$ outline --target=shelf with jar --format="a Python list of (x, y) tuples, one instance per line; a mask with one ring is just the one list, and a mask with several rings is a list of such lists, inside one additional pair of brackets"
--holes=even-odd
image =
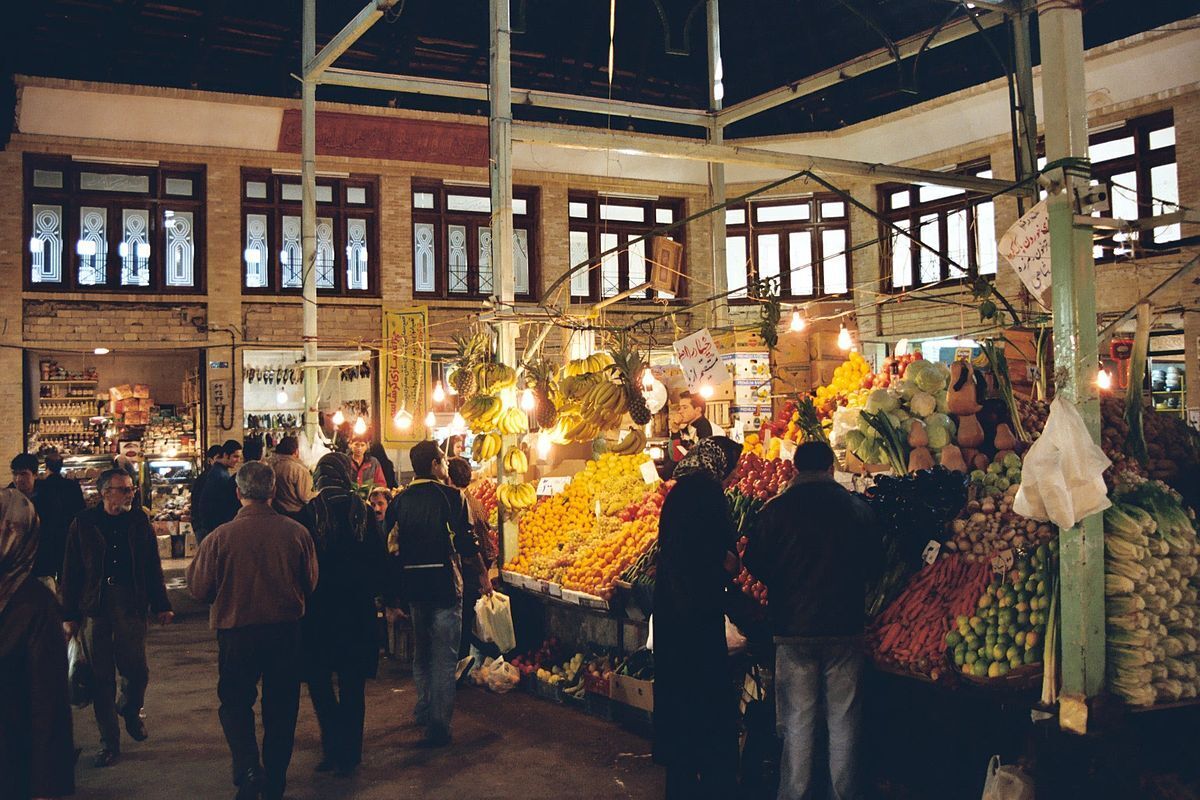
[(1186, 407), (1185, 399), (1186, 393), (1184, 369), (1181, 364), (1152, 360), (1149, 366), (1150, 382), (1150, 401), (1155, 410), (1161, 412), (1183, 414)]

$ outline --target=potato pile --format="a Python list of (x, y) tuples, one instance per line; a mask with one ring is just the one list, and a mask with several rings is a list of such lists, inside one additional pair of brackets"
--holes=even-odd
[(1053, 524), (1037, 522), (1014, 513), (1011, 506), (1020, 485), (1014, 484), (1007, 488), (1002, 496), (985, 498), (969, 501), (961, 514), (949, 524), (950, 539), (944, 545), (949, 552), (960, 552), (964, 554), (968, 562), (989, 561), (994, 554), (1014, 549), (1026, 550), (1033, 548), (1053, 538), (1055, 530)]

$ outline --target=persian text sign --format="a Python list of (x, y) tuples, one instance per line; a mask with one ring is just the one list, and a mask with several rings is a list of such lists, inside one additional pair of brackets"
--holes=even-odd
[(1051, 259), (1048, 211), (1045, 200), (1033, 207), (1004, 233), (998, 244), (998, 252), (1014, 269), (1028, 290), (1044, 307), (1049, 308), (1051, 303)]
[(713, 339), (707, 328), (697, 332), (675, 342), (673, 346), (685, 379), (690, 389), (695, 390), (702, 384), (707, 383), (714, 387), (729, 380), (730, 376)]
[[(428, 378), (427, 311), (425, 307), (414, 307), (403, 311), (384, 311), (383, 318), (380, 389), (381, 395), (379, 422), (382, 441), (385, 447), (397, 447), (404, 443), (420, 440), (426, 436), (422, 421), (425, 415)], [(407, 430), (399, 430), (393, 420), (402, 408), (412, 415), (412, 426)]]

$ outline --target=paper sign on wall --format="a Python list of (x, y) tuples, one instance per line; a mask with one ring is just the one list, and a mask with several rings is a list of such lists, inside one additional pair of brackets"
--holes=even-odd
[(1014, 269), (1028, 290), (1046, 309), (1051, 307), (1051, 259), (1048, 210), (1045, 201), (1040, 201), (1006, 231), (998, 242), (998, 252)]
[(695, 390), (705, 383), (714, 387), (729, 380), (730, 376), (713, 339), (707, 328), (697, 332), (675, 342), (673, 346), (689, 389)]

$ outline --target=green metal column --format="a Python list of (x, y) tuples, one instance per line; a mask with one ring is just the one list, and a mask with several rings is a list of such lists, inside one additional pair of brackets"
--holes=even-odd
[[(1081, 10), (1064, 2), (1040, 11), (1039, 22), (1042, 63), (1046, 152), (1050, 177), (1059, 179), (1051, 188), (1048, 203), (1051, 250), (1054, 322), (1055, 387), (1058, 397), (1074, 403), (1086, 422), (1093, 441), (1099, 442), (1100, 416), (1095, 379), (1098, 367), (1095, 266), (1092, 258), (1092, 228), (1075, 226), (1076, 198), (1088, 190), (1089, 174)], [(1081, 731), (1086, 727), (1086, 713), (1081, 701), (1098, 693), (1104, 682), (1105, 654), (1104, 557), (1102, 518), (1096, 514), (1071, 529), (1060, 532), (1060, 563), (1063, 699), (1059, 717), (1065, 727)]]

